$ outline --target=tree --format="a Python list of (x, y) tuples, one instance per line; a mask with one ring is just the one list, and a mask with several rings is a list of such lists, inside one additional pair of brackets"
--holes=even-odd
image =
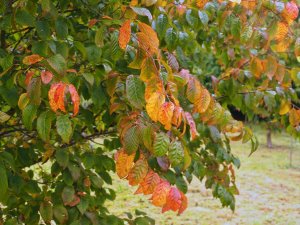
[(292, 134), (299, 137), (300, 113), (295, 87), (300, 81), (300, 69), (288, 67), (300, 63), (300, 40), (292, 28), (297, 26), (298, 8), (295, 1), (223, 1), (219, 0), (181, 1), (146, 0), (139, 1), (89, 0), (46, 0), (40, 1), (4, 0), (0, 7), (1, 48), (0, 53), (0, 123), (1, 148), (0, 155), (0, 195), (2, 224), (37, 224), (42, 220), (48, 225), (52, 219), (58, 224), (123, 224), (126, 220), (131, 224), (152, 223), (151, 219), (141, 213), (134, 218), (125, 219), (110, 215), (103, 202), (115, 199), (115, 192), (107, 184), (112, 184), (111, 171), (137, 188), (136, 194), (151, 195), (151, 203), (162, 208), (162, 212), (172, 210), (182, 214), (188, 205), (185, 194), (192, 179), (200, 179), (225, 206), (235, 209), (235, 196), (238, 192), (235, 182), (235, 167), (240, 168), (240, 161), (230, 150), (231, 141), (251, 142), (251, 154), (257, 149), (258, 143), (251, 130), (233, 118), (228, 108), (232, 107), (247, 115), (249, 122), (257, 115), (272, 115)]

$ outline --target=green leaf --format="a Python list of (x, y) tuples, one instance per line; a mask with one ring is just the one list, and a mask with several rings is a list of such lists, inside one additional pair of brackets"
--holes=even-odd
[(59, 74), (63, 75), (65, 72), (67, 68), (66, 63), (66, 62), (63, 56), (59, 54), (57, 54), (47, 59), (47, 61), (54, 71), (58, 73)]
[(55, 20), (55, 24), (56, 34), (59, 39), (63, 39), (67, 38), (68, 34), (68, 25), (64, 18), (63, 17), (59, 17), (59, 18)]
[(49, 224), (53, 218), (53, 212), (52, 205), (48, 202), (44, 202), (42, 203), (41, 203), (39, 211), (41, 215), (42, 218), (46, 224)]
[(194, 14), (192, 10), (193, 9), (189, 9), (187, 10), (185, 16), (186, 14), (186, 20), (191, 27), (196, 28), (198, 25), (198, 19)]
[(32, 78), (27, 88), (27, 93), (31, 103), (36, 105), (40, 105), (41, 101), (41, 80), (38, 76), (38, 78)]
[(64, 188), (61, 195), (63, 202), (65, 205), (68, 204), (73, 201), (75, 193), (75, 191), (73, 187), (68, 186), (64, 187)]
[(8, 182), (6, 170), (2, 163), (0, 163), (0, 179), (1, 177), (0, 182), (0, 202), (2, 202), (7, 198)]
[(95, 42), (96, 46), (101, 47), (105, 46), (104, 45), (104, 37), (105, 35), (104, 30), (104, 26), (101, 26), (101, 28), (100, 26), (96, 32), (95, 37)]
[(72, 135), (72, 123), (68, 116), (69, 115), (61, 115), (57, 117), (57, 118), (56, 124), (57, 132), (61, 137), (62, 139), (65, 143), (69, 143), (70, 139)]
[(175, 166), (183, 162), (184, 158), (184, 150), (181, 144), (181, 142), (177, 141), (175, 141), (171, 143), (169, 150), (168, 156), (170, 161), (173, 166)]
[(28, 11), (21, 9), (22, 10), (17, 10), (15, 18), (17, 23), (21, 25), (33, 26), (35, 22), (35, 17), (28, 12)]
[(58, 149), (56, 152), (55, 156), (56, 158), (57, 163), (61, 166), (61, 167), (66, 168), (69, 162), (69, 152), (65, 149)]
[(40, 137), (43, 141), (48, 142), (50, 138), (51, 124), (53, 117), (51, 112), (47, 111), (45, 112), (44, 112), (38, 117), (37, 122), (37, 131)]
[(206, 12), (204, 11), (199, 10), (198, 13), (200, 20), (202, 23), (202, 24), (206, 26), (208, 24), (209, 20), (209, 18)]
[(160, 39), (163, 39), (165, 35), (167, 28), (168, 22), (168, 18), (165, 14), (161, 14), (157, 17), (156, 24), (155, 28), (158, 35)]
[(80, 203), (76, 206), (82, 215), (85, 213), (89, 206), (89, 202), (87, 198), (81, 198)]
[(184, 193), (187, 193), (188, 187), (186, 182), (183, 177), (184, 176), (180, 176), (176, 178), (176, 185), (178, 189)]
[(246, 143), (247, 142), (253, 137), (253, 133), (251, 129), (247, 127), (245, 127), (244, 130), (244, 134), (243, 138), (242, 143)]
[(136, 126), (133, 126), (129, 128), (124, 135), (123, 144), (125, 150), (127, 154), (131, 154), (137, 151), (139, 144), (139, 139), (138, 130)]
[(153, 135), (153, 131), (152, 126), (145, 126), (144, 128), (143, 126), (142, 133), (143, 139), (143, 143), (148, 150), (152, 150)]
[(37, 106), (35, 105), (30, 104), (25, 107), (25, 108), (22, 112), (22, 120), (24, 125), (28, 130), (32, 130), (33, 121), (35, 120), (37, 112)]
[(46, 39), (50, 38), (51, 32), (49, 24), (47, 21), (37, 21), (36, 26), (36, 30), (38, 35), (42, 40), (46, 40)]
[(232, 18), (231, 25), (231, 32), (234, 37), (238, 39), (240, 35), (241, 25), (241, 23), (238, 17), (233, 19)]
[(126, 80), (126, 95), (130, 103), (135, 107), (139, 109), (142, 109), (145, 105), (144, 95), (145, 93), (145, 86), (144, 84), (139, 78), (132, 75), (129, 75)]
[(99, 189), (103, 187), (104, 182), (103, 182), (102, 178), (97, 175), (92, 175), (90, 178), (93, 186), (96, 188), (100, 188)]
[(4, 112), (0, 111), (0, 123), (3, 123), (9, 120), (10, 118), (10, 116)]
[(74, 163), (69, 163), (68, 166), (68, 168), (71, 174), (73, 181), (75, 181), (75, 182), (79, 179), (81, 175), (81, 171), (79, 166)]
[(220, 143), (222, 141), (220, 132), (219, 131), (215, 126), (209, 126), (210, 136), (213, 141), (213, 142), (218, 143)]
[(174, 28), (170, 28), (166, 30), (165, 40), (167, 44), (168, 48), (170, 51), (175, 49), (177, 44), (177, 33)]
[(153, 17), (152, 16), (151, 12), (147, 9), (145, 8), (135, 7), (131, 7), (132, 10), (136, 13), (141, 16), (147, 16), (149, 20), (149, 22), (151, 22)]
[(53, 210), (54, 218), (60, 223), (58, 224), (63, 224), (68, 221), (68, 212), (66, 208), (62, 205), (54, 205)]
[(158, 133), (157, 132), (153, 145), (153, 154), (156, 156), (164, 156), (167, 152), (169, 148), (170, 143), (170, 139), (169, 139), (168, 135), (162, 132)]

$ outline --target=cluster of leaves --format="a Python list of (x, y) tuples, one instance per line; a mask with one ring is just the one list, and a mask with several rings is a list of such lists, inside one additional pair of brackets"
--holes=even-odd
[(193, 177), (205, 182), (206, 188), (212, 189), (213, 196), (220, 199), (223, 206), (235, 207), (235, 196), (238, 192), (235, 182), (235, 167), (240, 167), (240, 161), (231, 153), (230, 141), (251, 142), (251, 154), (257, 149), (258, 143), (251, 130), (233, 117), (227, 108), (233, 107), (241, 111), (251, 120), (257, 115), (275, 118), (294, 135), (299, 137), (300, 112), (297, 106), (298, 97), (294, 89), (300, 82), (300, 69), (291, 67), (300, 61), (300, 41), (296, 33), (298, 9), (295, 1), (241, 1), (203, 0), (195, 1), (133, 0), (129, 2), (109, 0), (46, 0), (40, 1), (4, 0), (4, 4), (0, 5), (0, 137), (0, 203), (0, 224), (37, 224), (42, 220), (49, 225), (53, 219), (57, 224), (122, 224), (126, 221), (130, 224), (148, 224), (154, 222), (140, 211), (123, 219), (109, 214), (104, 204), (106, 200), (114, 200), (116, 193), (109, 187), (112, 183), (110, 171), (117, 173), (120, 178), (126, 178), (131, 186), (139, 185), (136, 194), (151, 195), (151, 203), (165, 211), (172, 210), (181, 214), (187, 207), (186, 191)]

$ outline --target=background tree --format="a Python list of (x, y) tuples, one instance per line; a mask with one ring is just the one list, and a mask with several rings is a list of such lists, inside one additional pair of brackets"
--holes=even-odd
[(147, 1), (51, 0), (38, 1), (34, 0), (4, 0), (0, 6), (1, 49), (0, 54), (0, 105), (1, 109), (0, 194), (2, 224), (37, 224), (42, 220), (48, 225), (52, 219), (59, 224), (122, 224), (126, 221), (133, 224), (152, 223), (151, 219), (139, 212), (135, 218), (118, 218), (109, 214), (103, 203), (116, 197), (109, 185), (113, 183), (110, 171), (117, 173), (120, 178), (127, 179), (130, 185), (138, 185), (137, 194), (151, 195), (151, 202), (165, 211), (172, 210), (181, 214), (188, 205), (186, 195), (188, 184), (194, 178), (204, 180), (206, 187), (212, 189), (214, 197), (219, 198), (223, 206), (235, 207), (235, 194), (239, 193), (235, 183), (235, 167), (240, 167), (240, 160), (231, 153), (230, 141), (252, 142), (251, 154), (257, 149), (258, 144), (250, 129), (234, 118), (228, 109), (240, 110), (251, 122), (255, 115), (263, 114), (275, 118), (294, 135), (299, 137), (300, 111), (297, 106), (298, 97), (294, 89), (300, 80), (299, 68), (289, 67), (300, 63), (300, 42), (293, 28), (298, 15), (298, 7), (295, 1), (175, 1), (151, 0)]

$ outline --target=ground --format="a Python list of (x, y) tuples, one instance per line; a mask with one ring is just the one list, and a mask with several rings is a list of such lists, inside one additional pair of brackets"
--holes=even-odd
[[(219, 200), (213, 198), (210, 190), (206, 190), (201, 182), (194, 180), (190, 186), (187, 195), (189, 202), (189, 208), (180, 216), (176, 216), (174, 212), (161, 213), (159, 208), (152, 206), (148, 201), (147, 196), (137, 195), (133, 195), (136, 188), (128, 185), (126, 181), (115, 179), (113, 187), (116, 191), (117, 197), (115, 201), (107, 203), (111, 212), (122, 217), (126, 216), (125, 212), (133, 212), (137, 209), (143, 211), (156, 220), (156, 224), (161, 225), (216, 225), (220, 224), (233, 225), (238, 224), (257, 225), (261, 224), (292, 225), (300, 224), (300, 143), (293, 141), (291, 137), (284, 133), (277, 133), (273, 135), (274, 149), (267, 149), (265, 139), (266, 135), (264, 130), (258, 129), (256, 132), (260, 142), (260, 148), (249, 158), (250, 147), (246, 144), (236, 143), (233, 144), (233, 152), (240, 158), (242, 165), (240, 169), (236, 171), (236, 175), (237, 185), (241, 193), (236, 197), (236, 210), (233, 214), (230, 209), (221, 207)], [(290, 155), (291, 149), (293, 154), (292, 159), (292, 167), (290, 164)]]

